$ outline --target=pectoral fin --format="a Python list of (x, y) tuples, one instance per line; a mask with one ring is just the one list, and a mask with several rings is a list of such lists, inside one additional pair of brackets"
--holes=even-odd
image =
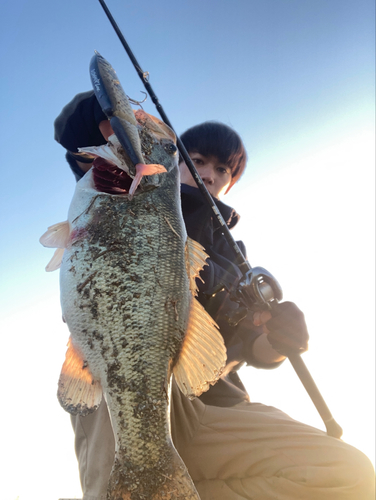
[(197, 294), (196, 278), (205, 263), (206, 255), (202, 246), (188, 238), (186, 250), (186, 259), (187, 271), (192, 295), (189, 319), (186, 333), (178, 360), (173, 368), (173, 372), (177, 383), (183, 394), (192, 399), (209, 389), (210, 385), (214, 385), (219, 378), (226, 364), (226, 348), (222, 337), (215, 322), (193, 295)]
[(53, 225), (49, 227), (47, 231), (41, 236), (39, 240), (42, 245), (49, 248), (66, 248), (67, 244), (69, 240), (70, 229), (68, 221), (64, 221)]
[(63, 366), (61, 372), (58, 385), (58, 399), (62, 407), (68, 412), (74, 415), (78, 414), (84, 416), (95, 411), (98, 407), (102, 398), (102, 389), (100, 383), (94, 379), (80, 351), (73, 346), (71, 337), (68, 342), (68, 348)]
[(69, 241), (70, 231), (70, 226), (68, 221), (64, 221), (53, 225), (49, 227), (47, 231), (41, 236), (39, 240), (42, 245), (49, 248), (57, 248), (52, 258), (47, 265), (45, 269), (47, 272), (51, 272), (59, 268), (60, 268), (64, 252), (64, 250), (67, 246)]

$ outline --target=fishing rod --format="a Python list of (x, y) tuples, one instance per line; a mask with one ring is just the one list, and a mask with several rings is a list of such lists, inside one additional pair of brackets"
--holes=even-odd
[[(240, 309), (238, 316), (232, 317), (232, 324), (237, 325), (246, 314), (240, 310), (248, 309), (250, 304), (255, 304), (262, 309), (271, 310), (282, 298), (282, 290), (277, 280), (265, 269), (261, 267), (252, 268), (235, 241), (214, 200), (210, 194), (195, 167), (184, 145), (175, 131), (151, 85), (148, 78), (149, 74), (143, 71), (106, 4), (104, 0), (99, 0), (102, 7), (132, 63), (146, 90), (164, 122), (174, 131), (177, 139), (177, 146), (180, 154), (186, 164), (200, 191), (211, 208), (216, 221), (219, 225), (226, 240), (234, 254), (235, 261), (243, 276), (238, 286), (236, 293), (237, 300), (242, 302), (246, 307)], [(343, 432), (341, 427), (334, 419), (303, 360), (299, 354), (289, 354), (288, 358), (321, 417), (324, 423), (329, 436), (340, 438)], [(225, 288), (223, 284), (215, 290), (215, 294)]]

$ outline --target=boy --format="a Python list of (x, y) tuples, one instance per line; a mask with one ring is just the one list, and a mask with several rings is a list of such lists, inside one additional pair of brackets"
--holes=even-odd
[[(228, 292), (222, 291), (213, 298), (205, 294), (222, 282), (229, 288), (236, 286), (242, 275), (233, 260), (232, 251), (213, 221), (211, 210), (204, 200), (184, 162), (180, 161), (182, 209), (188, 235), (203, 245), (209, 256), (208, 264), (202, 273), (203, 282), (199, 281), (199, 299), (217, 322), (227, 347), (227, 366), (220, 380), (199, 398), (191, 401), (184, 397), (172, 381), (171, 414), (171, 430), (174, 443), (190, 473), (202, 500), (278, 499), (337, 500), (370, 500), (374, 498), (373, 487), (374, 478), (372, 465), (363, 454), (339, 440), (329, 437), (323, 432), (295, 421), (277, 409), (251, 402), (236, 371), (245, 363), (262, 368), (274, 368), (284, 361), (286, 352), (305, 352), (308, 344), (308, 334), (302, 312), (292, 303), (286, 302), (278, 305), (272, 317), (268, 312), (251, 313), (235, 327), (228, 325), (227, 316), (236, 306), (228, 297)], [(239, 179), (246, 166), (246, 154), (241, 138), (230, 128), (220, 123), (208, 122), (187, 130), (181, 138), (208, 190), (217, 201), (217, 206), (229, 227), (234, 227), (240, 217), (233, 209), (219, 201)], [(114, 458), (114, 439), (106, 405), (104, 401), (96, 412), (86, 417), (72, 417), (84, 500), (106, 499), (107, 482)], [(77, 95), (63, 110), (55, 122), (55, 139), (68, 150), (66, 157), (77, 180), (90, 168), (92, 159), (77, 154), (77, 147), (103, 144), (111, 133), (109, 123), (92, 92)], [(245, 253), (244, 245), (240, 242), (241, 250)]]

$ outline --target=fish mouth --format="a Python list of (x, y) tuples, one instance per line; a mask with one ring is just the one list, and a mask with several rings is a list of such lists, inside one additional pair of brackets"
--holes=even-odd
[(109, 194), (122, 195), (128, 195), (133, 181), (133, 178), (126, 173), (126, 172), (115, 165), (106, 161), (106, 160), (98, 156), (93, 162), (92, 171), (95, 190)]
[[(160, 183), (155, 181), (153, 176), (156, 174), (167, 172), (166, 168), (162, 165), (156, 164), (148, 164), (140, 163), (135, 166), (136, 172), (135, 176), (131, 177), (126, 171), (98, 156), (94, 161), (92, 169), (94, 186), (96, 190), (107, 194), (128, 195), (130, 200), (136, 195), (141, 192), (149, 191), (157, 187)], [(153, 178), (150, 180), (150, 175)]]
[(154, 179), (154, 175), (168, 172), (163, 165), (150, 163), (147, 164), (139, 162), (134, 165), (127, 153), (121, 145), (114, 133), (108, 139), (108, 143), (101, 146), (94, 146), (83, 148), (78, 148), (79, 153), (85, 153), (89, 154), (95, 158), (92, 167), (95, 190), (109, 194), (128, 195), (130, 200), (139, 193), (153, 189), (159, 185), (158, 176)]

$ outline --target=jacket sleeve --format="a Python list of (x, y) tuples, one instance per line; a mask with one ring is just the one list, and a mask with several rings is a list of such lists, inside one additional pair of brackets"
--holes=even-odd
[(97, 100), (93, 91), (88, 91), (77, 95), (65, 106), (54, 122), (55, 140), (71, 153), (76, 153), (78, 147), (96, 146), (107, 143), (99, 130), (98, 126), (101, 121), (107, 120), (107, 116), (103, 112)]

